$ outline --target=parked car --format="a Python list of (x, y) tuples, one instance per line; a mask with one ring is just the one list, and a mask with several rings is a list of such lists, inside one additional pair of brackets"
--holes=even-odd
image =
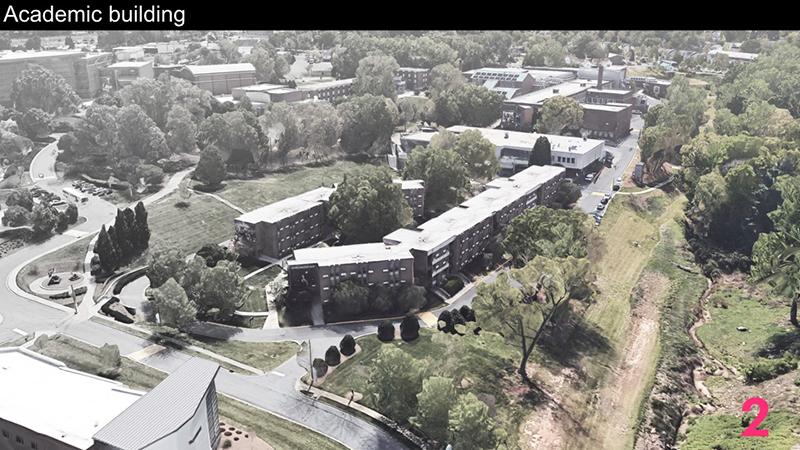
[(604, 203), (600, 203), (598, 204), (596, 209), (599, 211), (601, 211), (605, 208), (605, 204)]
[(595, 176), (596, 176), (596, 173), (588, 173), (584, 178), (584, 180), (588, 182), (592, 182), (593, 181)]
[(609, 194), (605, 194), (601, 200), (602, 205), (603, 204), (607, 204), (610, 201), (611, 197), (611, 195)]

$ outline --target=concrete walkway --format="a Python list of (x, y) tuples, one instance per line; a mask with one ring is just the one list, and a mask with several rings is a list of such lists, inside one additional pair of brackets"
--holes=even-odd
[(192, 189), (188, 189), (193, 193), (210, 197), (241, 213), (243, 214), (247, 212), (236, 205), (225, 199), (219, 196), (212, 193), (208, 193)]

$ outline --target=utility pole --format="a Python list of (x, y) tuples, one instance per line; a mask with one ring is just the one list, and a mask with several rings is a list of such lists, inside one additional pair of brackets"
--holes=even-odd
[(312, 387), (315, 380), (315, 375), (314, 371), (311, 345), (311, 341), (310, 339), (306, 342), (308, 342), (309, 356), (309, 371), (311, 376), (308, 391), (310, 393)]
[(73, 284), (70, 284), (70, 293), (72, 297), (73, 301), (73, 305), (75, 310), (75, 314), (78, 314), (78, 305), (74, 289)]

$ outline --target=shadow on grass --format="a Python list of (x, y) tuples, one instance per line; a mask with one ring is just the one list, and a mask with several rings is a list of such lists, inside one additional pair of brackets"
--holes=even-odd
[(766, 344), (756, 352), (756, 356), (767, 358), (781, 358), (787, 352), (795, 356), (800, 356), (800, 330), (783, 331), (770, 336)]
[(581, 360), (588, 356), (592, 357), (609, 353), (613, 350), (609, 341), (600, 331), (598, 327), (588, 323), (575, 311), (569, 310), (559, 322), (545, 333), (539, 343), (539, 350), (549, 359), (563, 366), (577, 369), (581, 369)]

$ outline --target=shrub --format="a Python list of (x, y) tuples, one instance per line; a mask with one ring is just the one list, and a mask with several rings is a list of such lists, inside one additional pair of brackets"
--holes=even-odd
[(325, 354), (325, 361), (328, 366), (336, 366), (340, 364), (341, 360), (341, 356), (339, 351), (336, 346), (330, 346), (327, 350)]
[(322, 377), (326, 375), (328, 370), (328, 364), (324, 360), (319, 358), (315, 358), (312, 363), (312, 367), (315, 377), (318, 378)]
[(463, 317), (465, 321), (470, 322), (475, 322), (476, 320), (474, 310), (467, 305), (463, 305), (459, 310), (461, 316)]
[(352, 335), (348, 334), (341, 339), (339, 347), (341, 354), (347, 356), (352, 356), (355, 352), (355, 347), (356, 343)]
[(426, 303), (425, 290), (422, 286), (410, 285), (400, 290), (397, 301), (398, 305), (398, 309), (403, 313), (419, 311)]
[(15, 227), (25, 225), (30, 219), (30, 214), (25, 208), (20, 206), (15, 205), (9, 207), (5, 212), (2, 218), (2, 224), (6, 226)]
[(395, 303), (393, 300), (394, 294), (391, 290), (377, 284), (370, 292), (371, 298), (371, 310), (380, 313), (387, 313), (391, 311), (395, 308)]
[(458, 330), (460, 324), (462, 326), (466, 324), (466, 321), (458, 309), (454, 309), (451, 311), (452, 323), (452, 329), (450, 332), (454, 334), (460, 334)]
[(464, 286), (463, 282), (460, 278), (454, 277), (449, 279), (448, 279), (446, 283), (444, 284), (443, 288), (446, 292), (452, 296), (459, 292)]
[(415, 340), (419, 337), (419, 330), (420, 328), (418, 320), (415, 316), (408, 316), (403, 319), (400, 325), (401, 335), (402, 340), (408, 342)]
[(395, 335), (395, 328), (393, 324), (388, 321), (384, 321), (379, 324), (378, 329), (378, 339), (383, 342), (390, 342), (394, 339)]
[(791, 359), (791, 357), (774, 360), (767, 360), (762, 362), (758, 362), (747, 367), (745, 371), (745, 376), (748, 383), (757, 383), (772, 379), (778, 376), (789, 372), (797, 368), (797, 363)]
[(440, 314), (437, 325), (437, 330), (448, 333), (452, 333), (453, 327), (452, 313), (448, 310), (443, 310)]

